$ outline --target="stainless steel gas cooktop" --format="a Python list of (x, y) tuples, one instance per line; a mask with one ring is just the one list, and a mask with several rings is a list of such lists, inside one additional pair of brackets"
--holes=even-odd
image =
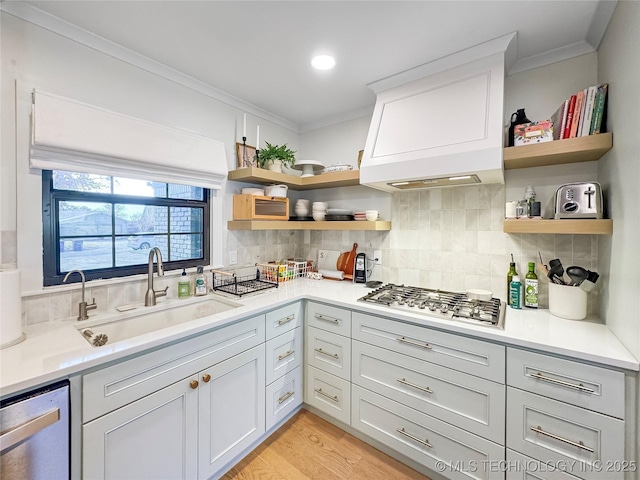
[(383, 305), (408, 312), (427, 315), (431, 317), (457, 320), (475, 324), (495, 327), (503, 329), (504, 319), (505, 303), (496, 298), (488, 300), (470, 300), (465, 293), (451, 292), (418, 287), (390, 284), (385, 284), (357, 300), (359, 301)]

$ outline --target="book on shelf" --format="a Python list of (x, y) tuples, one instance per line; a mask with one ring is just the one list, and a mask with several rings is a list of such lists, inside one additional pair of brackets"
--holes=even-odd
[(593, 111), (592, 126), (591, 124), (590, 134), (598, 134), (602, 132), (606, 132), (606, 104), (608, 89), (608, 83), (604, 83), (598, 87), (598, 93), (597, 93)]
[(575, 138), (579, 123), (580, 115), (582, 109), (583, 97), (583, 91), (581, 91), (576, 94), (575, 106), (571, 123), (570, 130), (569, 138)]
[(595, 97), (599, 86), (595, 85), (591, 86), (587, 89), (587, 95), (585, 105), (585, 117), (583, 122), (580, 136), (587, 136), (590, 134), (590, 130), (593, 112), (593, 108), (595, 101)]
[(566, 116), (568, 108), (569, 101), (565, 100), (551, 117), (551, 120), (553, 124), (553, 139), (558, 140), (563, 138), (563, 134), (566, 123)]
[(588, 88), (582, 91), (583, 100), (582, 103), (579, 120), (577, 131), (575, 136), (577, 137), (581, 136), (581, 132), (583, 127), (585, 115), (586, 104), (587, 98)]
[(576, 99), (577, 101), (577, 95), (572, 95), (570, 99), (566, 119), (566, 123), (563, 134), (563, 138), (569, 138), (570, 136), (572, 122), (575, 109)]

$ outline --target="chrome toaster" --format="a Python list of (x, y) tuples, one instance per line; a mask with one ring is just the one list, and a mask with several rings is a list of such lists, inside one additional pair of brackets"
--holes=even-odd
[(555, 219), (603, 219), (603, 198), (600, 184), (596, 182), (581, 182), (561, 185), (556, 191), (555, 198)]

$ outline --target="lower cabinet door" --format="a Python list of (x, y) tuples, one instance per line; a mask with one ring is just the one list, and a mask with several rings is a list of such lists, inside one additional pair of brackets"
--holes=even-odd
[(266, 430), (269, 430), (302, 404), (302, 367), (298, 366), (297, 368), (278, 379), (266, 387)]
[(580, 478), (566, 472), (579, 474), (579, 465), (565, 462), (554, 463), (538, 461), (520, 454), (507, 448), (507, 457), (503, 469), (506, 474), (506, 480), (577, 480)]
[(504, 472), (494, 466), (504, 461), (505, 449), (501, 446), (449, 424), (355, 385), (352, 385), (352, 427), (429, 468), (449, 479), (489, 479), (493, 480), (504, 479)]
[(200, 372), (199, 402), (198, 459), (198, 478), (208, 479), (259, 438), (265, 431), (265, 346), (262, 344)]
[(306, 369), (305, 388), (305, 402), (342, 422), (346, 424), (350, 423), (350, 398), (351, 385), (348, 381), (331, 374), (324, 371), (308, 365)]
[(198, 391), (190, 387), (190, 382), (195, 380), (187, 378), (129, 404), (84, 425), (82, 429), (83, 438), (82, 475), (84, 479), (111, 479), (115, 480), (130, 479), (142, 480), (173, 479), (192, 479), (197, 477)]

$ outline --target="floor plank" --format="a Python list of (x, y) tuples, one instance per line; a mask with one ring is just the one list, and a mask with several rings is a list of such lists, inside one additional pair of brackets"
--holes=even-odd
[(268, 439), (223, 476), (221, 480), (380, 480), (429, 480), (429, 478), (419, 473), (319, 417), (305, 410), (301, 410)]

